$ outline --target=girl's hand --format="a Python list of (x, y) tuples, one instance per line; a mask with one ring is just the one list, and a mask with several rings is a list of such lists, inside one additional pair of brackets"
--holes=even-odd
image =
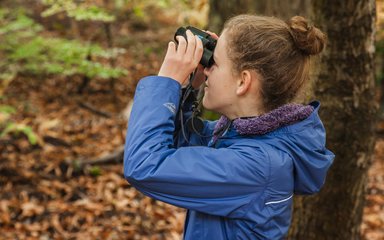
[(203, 54), (203, 48), (202, 41), (189, 30), (186, 30), (187, 40), (182, 36), (177, 36), (178, 44), (177, 48), (175, 42), (169, 42), (167, 52), (159, 72), (158, 75), (159, 76), (169, 77), (177, 81), (182, 85), (188, 78), (188, 77), (192, 72), (198, 66)]
[(217, 40), (219, 37), (216, 33), (211, 32), (207, 30), (202, 30), (205, 32), (209, 34), (215, 39)]
[[(206, 77), (204, 73), (204, 69), (203, 65), (199, 64), (195, 73), (195, 74), (194, 78), (192, 82), (192, 86), (194, 89), (198, 89), (201, 85), (201, 84), (205, 82), (206, 78)], [(203, 30), (205, 32), (209, 34), (215, 39), (217, 40), (219, 38), (217, 34), (212, 32)]]

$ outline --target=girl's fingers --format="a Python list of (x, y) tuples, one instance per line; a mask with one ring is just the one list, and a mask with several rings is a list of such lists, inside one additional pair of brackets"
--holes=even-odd
[(173, 78), (181, 84), (183, 84), (190, 73), (197, 67), (202, 56), (203, 50), (203, 45), (201, 39), (193, 34), (189, 29), (186, 33), (186, 39), (182, 36), (177, 36), (177, 44), (174, 42), (169, 42), (167, 51), (166, 55), (159, 72), (158, 75)]
[(200, 61), (202, 57), (203, 51), (203, 45), (201, 39), (197, 36), (195, 36), (195, 39), (196, 45), (193, 58), (196, 63), (198, 64)]
[(217, 40), (219, 38), (217, 34), (209, 31), (208, 30), (204, 31), (209, 34), (215, 39)]
[(180, 36), (177, 36), (178, 43), (177, 50), (177, 54), (182, 55), (184, 55), (187, 47), (187, 43), (186, 39), (182, 36), (178, 35)]
[(167, 51), (166, 56), (171, 54), (175, 54), (176, 52), (176, 44), (172, 41), (168, 43), (168, 47)]
[(196, 40), (193, 33), (189, 30), (186, 31), (187, 39), (187, 43), (186, 56), (184, 56), (188, 59), (193, 59), (196, 45)]

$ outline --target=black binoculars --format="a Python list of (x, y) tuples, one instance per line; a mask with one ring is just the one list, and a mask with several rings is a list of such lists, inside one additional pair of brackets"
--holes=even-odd
[(203, 45), (203, 54), (201, 59), (200, 62), (204, 67), (208, 67), (212, 66), (214, 62), (213, 55), (214, 50), (216, 46), (217, 40), (215, 39), (209, 34), (197, 28), (191, 26), (187, 26), (186, 28), (182, 27), (178, 28), (175, 34), (174, 38), (176, 42), (178, 42), (176, 38), (176, 36), (182, 35), (185, 39), (187, 39), (186, 32), (186, 30), (190, 30), (193, 34), (198, 36), (201, 40)]

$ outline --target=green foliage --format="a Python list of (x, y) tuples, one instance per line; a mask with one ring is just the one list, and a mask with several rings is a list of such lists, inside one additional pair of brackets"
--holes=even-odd
[(99, 166), (92, 166), (89, 170), (90, 175), (96, 177), (100, 175), (101, 175), (101, 170)]
[(87, 20), (94, 21), (111, 22), (115, 20), (114, 16), (109, 14), (103, 9), (97, 6), (88, 4), (73, 0), (42, 0), (40, 1), (49, 8), (40, 14), (44, 17), (51, 16), (63, 12), (69, 17), (73, 18), (78, 21)]
[(80, 74), (92, 78), (96, 77), (105, 78), (116, 78), (126, 74), (125, 70), (118, 68), (113, 68), (105, 66), (96, 60), (106, 59), (114, 57), (124, 51), (120, 49), (112, 49), (106, 50), (95, 44), (85, 44), (75, 40), (68, 40), (60, 38), (44, 37), (38, 34), (42, 29), (42, 27), (29, 18), (21, 11), (13, 14), (4, 9), (0, 9), (0, 35), (3, 39), (0, 49), (0, 55), (5, 57), (0, 64), (1, 72), (12, 72), (33, 74), (37, 75), (46, 74), (57, 74), (69, 76), (70, 75)]
[[(34, 23), (34, 21), (26, 16), (25, 15), (21, 10), (17, 11), (16, 13), (11, 15), (11, 12), (7, 9), (0, 9), (0, 18), (2, 25), (1, 23), (0, 34), (3, 35), (9, 33), (13, 33), (19, 31), (21, 31), (19, 36), (25, 37), (29, 37), (31, 36), (42, 29), (42, 27)], [(22, 31), (26, 29), (30, 30), (28, 31)]]
[(35, 133), (33, 132), (32, 128), (23, 124), (13, 123), (15, 122), (10, 122), (5, 126), (4, 130), (1, 131), (0, 138), (4, 137), (6, 134), (10, 133), (19, 134), (17, 133), (22, 133), (26, 135), (29, 141), (32, 145), (35, 145), (37, 142), (37, 137)]
[(5, 105), (0, 105), (0, 139), (9, 134), (14, 133), (12, 134), (17, 134), (22, 133), (27, 136), (28, 139), (31, 144), (34, 145), (37, 143), (37, 135), (33, 132), (32, 128), (23, 124), (21, 124), (15, 123), (10, 120), (10, 116), (17, 111), (13, 108), (13, 107)]
[[(114, 4), (115, 8), (123, 8), (127, 6), (138, 6), (143, 7), (152, 6), (156, 6), (166, 8), (170, 7), (175, 1), (169, 0), (147, 0), (143, 1), (135, 0), (114, 0)], [(178, 0), (175, 2), (179, 2), (179, 0)]]
[(3, 121), (8, 119), (10, 115), (16, 112), (16, 111), (13, 107), (6, 105), (0, 105), (0, 114), (2, 114), (2, 118), (0, 118), (0, 123), (3, 122)]
[[(176, 0), (170, 1), (172, 0), (147, 0), (143, 1), (135, 0), (114, 0), (114, 11), (119, 12), (127, 10), (132, 13), (133, 13), (133, 15), (139, 19), (144, 20), (150, 21), (151, 15), (150, 16), (151, 11), (154, 8), (166, 10), (170, 11), (169, 7), (175, 7), (175, 1)], [(176, 1), (178, 4), (179, 2), (180, 1)]]
[(203, 108), (202, 118), (205, 119), (213, 121), (219, 119), (220, 117), (220, 115), (214, 112), (204, 109)]

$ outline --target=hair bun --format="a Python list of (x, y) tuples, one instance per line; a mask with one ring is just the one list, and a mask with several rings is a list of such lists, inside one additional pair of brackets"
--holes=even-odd
[(294, 16), (289, 20), (288, 25), (290, 28), (290, 32), (293, 38), (296, 47), (308, 55), (312, 55), (319, 54), (324, 48), (326, 40), (326, 36), (322, 31), (315, 27), (309, 24), (307, 20), (303, 17), (299, 16)]

